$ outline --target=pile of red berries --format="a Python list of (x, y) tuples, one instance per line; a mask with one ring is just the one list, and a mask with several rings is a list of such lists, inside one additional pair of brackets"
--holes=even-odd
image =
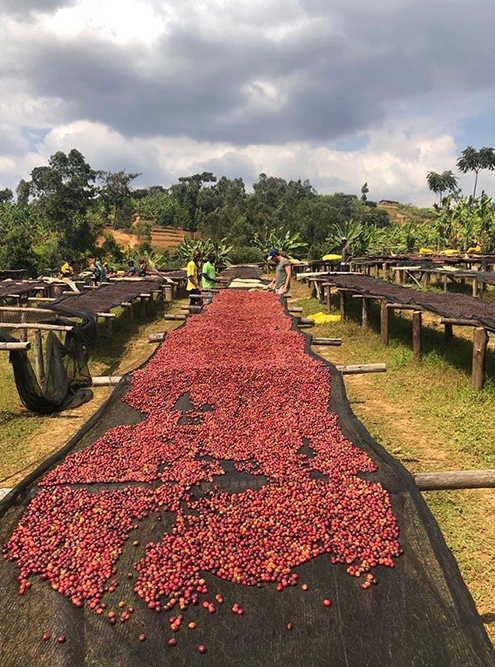
[[(176, 513), (176, 524), (159, 542), (146, 545), (144, 557), (136, 563), (135, 592), (151, 610), (185, 608), (209, 592), (202, 571), (249, 587), (272, 583), (279, 591), (298, 582), (295, 567), (325, 553), (333, 563), (346, 563), (350, 575), (358, 577), (381, 565), (392, 567), (400, 552), (398, 527), (387, 493), (380, 484), (358, 478), (358, 473), (376, 471), (376, 466), (367, 454), (350, 443), (339, 430), (337, 414), (329, 413), (330, 377), (326, 366), (305, 353), (303, 336), (291, 329), (291, 323), (274, 294), (223, 291), (202, 315), (189, 319), (186, 326), (169, 334), (164, 344), (146, 366), (135, 372), (125, 402), (145, 415), (138, 425), (114, 427), (90, 446), (71, 455), (48, 474), (4, 550), (4, 557), (18, 562), (21, 594), (31, 585), (30, 575), (37, 574), (79, 607), (85, 602), (97, 612), (102, 609), (104, 593), (116, 587), (116, 564), (131, 530), (150, 512), (165, 510)], [(221, 491), (214, 482), (226, 472), (221, 461), (234, 461), (236, 471), (264, 477), (259, 490)], [(135, 486), (97, 492), (71, 485), (138, 482)], [(183, 415), (175, 406), (185, 393), (194, 407)], [(170, 624), (173, 631), (178, 631), (184, 618), (179, 613)], [(361, 587), (368, 588), (376, 579), (368, 573)], [(217, 611), (215, 602), (207, 601), (209, 613)]]

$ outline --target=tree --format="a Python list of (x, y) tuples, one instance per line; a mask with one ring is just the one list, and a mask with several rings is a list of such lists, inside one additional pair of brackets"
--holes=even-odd
[(93, 203), (97, 190), (95, 183), (98, 173), (93, 170), (79, 151), (72, 149), (68, 155), (60, 151), (49, 157), (48, 166), (37, 167), (32, 170), (29, 190), (34, 199), (34, 206), (45, 219), (50, 231), (58, 234), (62, 253), (82, 254), (93, 246), (96, 235), (96, 231), (89, 222), (87, 215)]
[(12, 190), (8, 188), (3, 188), (5, 189), (0, 189), (0, 205), (12, 203), (13, 199), (13, 194)]
[(125, 227), (130, 225), (132, 214), (132, 206), (129, 206), (131, 198), (130, 183), (140, 175), (140, 173), (127, 173), (123, 170), (118, 172), (104, 171), (99, 172), (99, 178), (103, 184), (100, 190), (100, 198), (104, 205), (107, 215), (111, 214), (113, 218), (113, 228)]
[(27, 206), (29, 202), (30, 190), (30, 184), (23, 179), (19, 183), (16, 189), (17, 203), (21, 206)]
[(361, 190), (361, 201), (366, 202), (367, 200), (367, 195), (369, 192), (368, 184), (369, 183), (365, 182), (362, 187)]
[(439, 173), (432, 171), (427, 173), (426, 179), (430, 190), (436, 194), (439, 194), (440, 205), (442, 202), (444, 192), (448, 192), (455, 193), (457, 190), (458, 179), (451, 170), (450, 170)]
[(209, 183), (215, 183), (218, 179), (210, 172), (203, 172), (200, 174), (195, 174), (191, 176), (183, 177), (178, 178), (179, 183), (171, 186), (170, 192), (187, 214), (187, 219), (186, 228), (194, 234), (197, 230), (201, 221), (202, 216), (198, 214), (198, 200), (199, 194), (204, 184)]
[(493, 148), (489, 147), (483, 147), (477, 151), (473, 146), (469, 146), (463, 150), (457, 161), (457, 167), (462, 173), (466, 173), (472, 171), (475, 173), (475, 179), (474, 184), (473, 197), (476, 197), (476, 192), (479, 172), (484, 169), (493, 170), (495, 169), (495, 152)]

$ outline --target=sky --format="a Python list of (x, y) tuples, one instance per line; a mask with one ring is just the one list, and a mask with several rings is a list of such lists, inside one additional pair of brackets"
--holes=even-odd
[[(206, 170), (232, 178), (242, 176), (249, 187), (261, 173), (291, 179), (309, 179), (319, 193), (347, 192), (359, 194), (363, 182), (368, 182), (370, 199), (395, 199), (426, 207), (435, 201), (426, 184), (427, 171), (456, 170), (456, 159), (466, 146), (495, 146), (495, 3), (491, 0), (248, 0), (45, 0), (0, 0), (0, 187), (13, 187), (56, 152), (78, 148), (95, 169), (142, 172), (135, 185), (171, 185), (178, 177)], [(495, 194), (495, 173), (481, 173), (479, 186)], [(473, 178), (471, 174), (460, 178), (464, 193), (470, 194)]]

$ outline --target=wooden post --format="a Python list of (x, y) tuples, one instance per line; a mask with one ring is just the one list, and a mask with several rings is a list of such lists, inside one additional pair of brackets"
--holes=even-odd
[(141, 296), (140, 297), (139, 296), (141, 303), (140, 313), (141, 317), (146, 317), (146, 303), (147, 299), (145, 297)]
[(165, 300), (170, 301), (173, 299), (173, 294), (172, 285), (166, 284), (168, 285), (165, 285), (163, 290), (164, 292), (164, 296)]
[(448, 279), (446, 274), (444, 274), (442, 275), (443, 281), (443, 291), (445, 292), (449, 291), (447, 289), (447, 285)]
[(422, 312), (418, 310), (414, 310), (412, 318), (412, 336), (413, 356), (416, 361), (421, 361), (422, 355)]
[(473, 347), (472, 370), (472, 386), (475, 391), (480, 391), (483, 389), (485, 381), (485, 371), (486, 351), (488, 340), (488, 334), (485, 328), (481, 327), (475, 327), (473, 334)]
[(474, 277), (472, 280), (472, 295), (473, 297), (477, 297), (478, 295), (478, 284), (477, 277)]
[(339, 291), (339, 302), (340, 312), (341, 322), (345, 322), (346, 320), (346, 293), (343, 291)]
[(33, 351), (34, 357), (35, 372), (40, 388), (43, 382), (44, 376), (44, 361), (43, 357), (42, 336), (41, 331), (38, 329), (34, 331)]
[(364, 329), (368, 329), (369, 323), (369, 299), (363, 296), (362, 301), (362, 328)]
[(445, 323), (444, 326), (444, 336), (445, 340), (449, 340), (453, 338), (453, 325), (449, 323)]
[(469, 470), (467, 471), (453, 471), (422, 473), (418, 473), (413, 475), (416, 484), (420, 490), (428, 491), (432, 490), (453, 489), (488, 488), (495, 488), (495, 470)]
[[(19, 335), (20, 341), (25, 342), (27, 341), (27, 330), (23, 329), (22, 328)], [(26, 313), (21, 313), (21, 323), (26, 323), (27, 319), (27, 317)]]
[(338, 365), (336, 367), (342, 375), (359, 374), (364, 374), (382, 372), (387, 372), (386, 363), (370, 363), (372, 364)]
[(341, 338), (322, 338), (314, 337), (313, 335), (311, 343), (313, 345), (320, 345), (339, 346), (343, 343)]
[(391, 310), (387, 308), (387, 304), (386, 300), (382, 300), (380, 304), (380, 318), (381, 340), (382, 344), (388, 346), (389, 344), (389, 330), (390, 314)]
[(327, 288), (326, 300), (327, 302), (327, 308), (328, 314), (330, 314), (332, 310), (331, 297), (332, 293), (332, 289), (331, 285), (328, 285)]

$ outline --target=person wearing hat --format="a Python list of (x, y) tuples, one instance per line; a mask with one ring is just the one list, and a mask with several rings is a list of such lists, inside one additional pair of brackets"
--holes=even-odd
[(287, 294), (289, 290), (292, 273), (291, 265), (288, 259), (282, 255), (277, 249), (270, 249), (268, 256), (268, 261), (274, 261), (277, 265), (275, 275), (275, 277), (268, 287), (268, 289), (274, 289), (277, 294)]
[(351, 250), (346, 237), (341, 238), (341, 259), (340, 270), (344, 272), (348, 272), (350, 268), (349, 265), (352, 257)]
[(139, 261), (137, 271), (137, 275), (140, 277), (144, 277), (146, 276), (147, 268), (146, 263), (144, 258), (139, 258)]

